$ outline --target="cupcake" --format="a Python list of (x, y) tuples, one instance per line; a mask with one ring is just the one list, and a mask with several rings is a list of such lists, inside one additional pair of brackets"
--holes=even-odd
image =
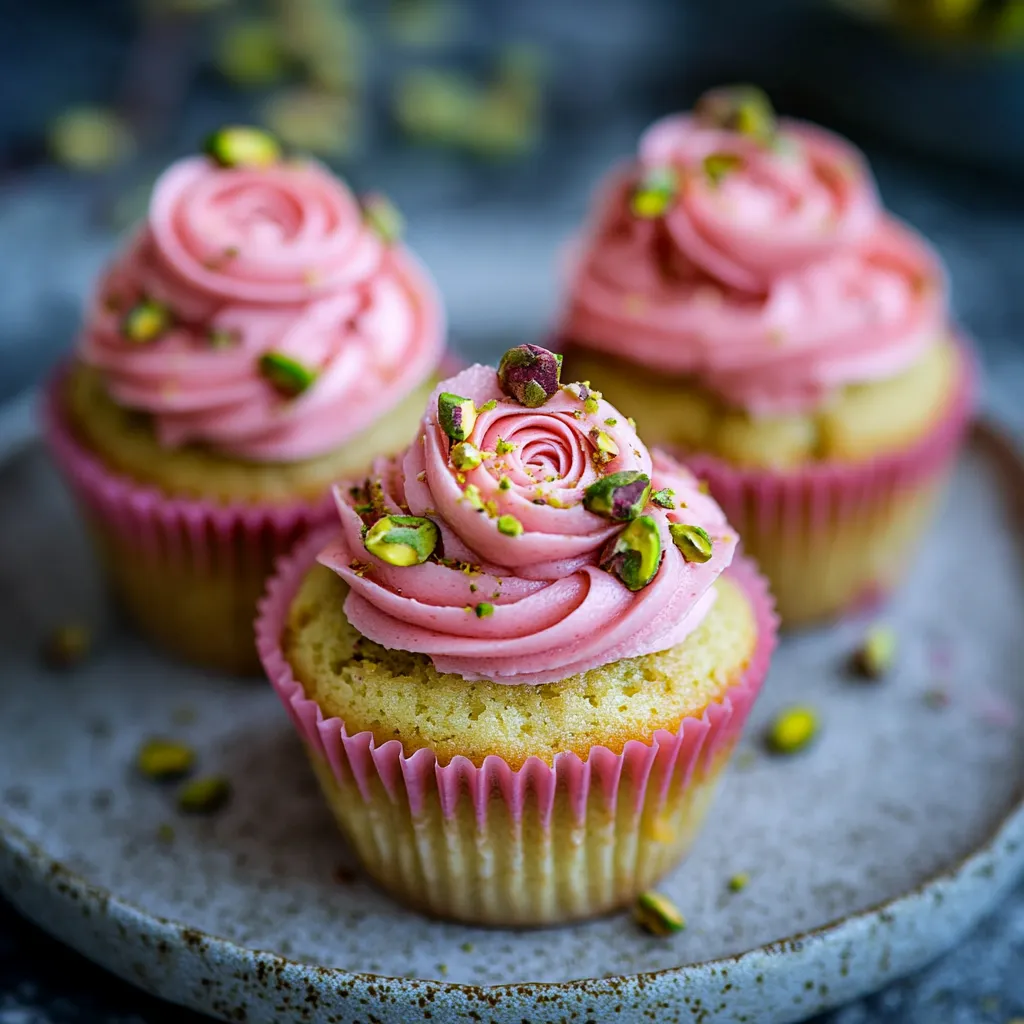
[(613, 173), (597, 203), (593, 223), (575, 250), (559, 334), (568, 376), (598, 381), (610, 400), (637, 419), (646, 440), (680, 454), (709, 486), (771, 583), (783, 622), (792, 625), (830, 617), (891, 589), (900, 578), (946, 479), (970, 414), (972, 382), (968, 352), (950, 323), (944, 268), (926, 241), (883, 209), (865, 159), (850, 143), (816, 126), (776, 118), (762, 93), (743, 87), (706, 94), (692, 114), (668, 117), (647, 129), (635, 162)]
[(444, 318), (432, 280), (397, 238), (398, 216), (381, 198), (360, 205), (345, 185), (317, 163), (284, 159), (273, 139), (254, 129), (230, 128), (211, 137), (206, 154), (175, 163), (156, 183), (145, 222), (103, 275), (92, 297), (73, 359), (56, 374), (48, 389), (45, 420), (49, 444), (86, 518), (114, 592), (142, 632), (167, 650), (199, 664), (237, 672), (259, 671), (251, 632), (256, 604), (275, 559), (311, 527), (333, 518), (332, 482), (367, 471), (374, 455), (400, 452), (414, 435), (442, 353)]
[(559, 359), (539, 346), (521, 346), (506, 353), (499, 370), (474, 365), (436, 388), (418, 434), (404, 455), (376, 462), (370, 475), (336, 487), (337, 525), (301, 544), (271, 582), (257, 622), (257, 644), (268, 675), (294, 721), (333, 813), (368, 872), (399, 900), (431, 914), (490, 925), (540, 925), (591, 916), (628, 903), (681, 859), (692, 841), (766, 672), (776, 626), (765, 585), (749, 564), (734, 558), (737, 536), (693, 475), (668, 456), (649, 452), (630, 423), (594, 389), (559, 382)]

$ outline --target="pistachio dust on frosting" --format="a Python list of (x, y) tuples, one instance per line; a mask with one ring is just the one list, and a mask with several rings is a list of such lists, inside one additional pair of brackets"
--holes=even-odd
[[(79, 357), (103, 371), (112, 397), (122, 405), (151, 414), (160, 440), (168, 447), (200, 442), (231, 456), (260, 461), (303, 459), (331, 450), (387, 412), (428, 376), (440, 359), (444, 328), (441, 306), (431, 279), (406, 249), (380, 234), (345, 184), (316, 162), (283, 160), (275, 149), (261, 151), (261, 159), (231, 159), (231, 135), (224, 135), (224, 148), (173, 164), (156, 183), (146, 221), (105, 274), (95, 294), (79, 344)], [(242, 140), (262, 141), (254, 129), (234, 129)]]
[(765, 97), (755, 91), (718, 90), (704, 97), (693, 114), (670, 116), (652, 125), (641, 139), (636, 164), (613, 175), (598, 203), (593, 226), (577, 250), (562, 333), (568, 340), (617, 355), (628, 341), (630, 358), (659, 371), (694, 375), (729, 403), (758, 414), (797, 411), (818, 405), (840, 386), (888, 378), (907, 368), (948, 330), (945, 272), (929, 244), (882, 209), (871, 174), (859, 151), (841, 138), (816, 126), (784, 119), (777, 122)]
[[(680, 643), (699, 625), (714, 601), (713, 582), (731, 562), (737, 541), (719, 508), (684, 467), (644, 446), (630, 422), (586, 384), (559, 385), (551, 352), (524, 345), (506, 355), (501, 381), (493, 368), (476, 365), (439, 385), (422, 421), (420, 434), (401, 457), (378, 460), (368, 479), (335, 488), (341, 530), (319, 558), (349, 584), (345, 614), (360, 633), (385, 647), (427, 654), (439, 671), (508, 684), (543, 684), (623, 658), (661, 651)], [(525, 353), (537, 363), (532, 371), (508, 357)]]

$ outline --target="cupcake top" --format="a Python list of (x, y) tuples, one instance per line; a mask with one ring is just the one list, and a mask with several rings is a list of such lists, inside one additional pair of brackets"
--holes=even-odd
[(799, 411), (820, 404), (837, 387), (892, 377), (911, 365), (948, 328), (944, 269), (926, 241), (882, 210), (872, 175), (859, 151), (838, 136), (810, 124), (776, 118), (766, 97), (753, 87), (735, 87), (706, 93), (692, 113), (667, 117), (646, 130), (635, 163), (613, 174), (598, 202), (592, 227), (576, 253), (568, 305), (561, 329), (567, 340), (616, 354), (628, 340), (630, 358), (659, 371), (694, 375), (731, 404), (759, 413)]
[(145, 223), (99, 282), (80, 341), (79, 357), (103, 371), (112, 397), (120, 404), (152, 415), (159, 440), (170, 447), (198, 441), (227, 455), (257, 461), (305, 459), (325, 453), (366, 427), (426, 379), (440, 360), (444, 332), (443, 313), (432, 280), (398, 239), (401, 218), (381, 197), (359, 203), (346, 186), (318, 163), (284, 159), (274, 139), (254, 129), (228, 128), (213, 135), (205, 155), (174, 163), (156, 183)]
[(620, 659), (664, 650), (679, 643), (699, 625), (715, 599), (714, 581), (732, 560), (737, 540), (719, 508), (689, 471), (660, 453), (649, 453), (631, 424), (586, 383), (560, 385), (560, 357), (534, 345), (523, 345), (506, 352), (498, 369), (475, 365), (439, 385), (425, 414), (419, 435), (402, 456), (377, 461), (368, 480), (335, 488), (341, 531), (319, 558), (349, 584), (344, 613), (359, 632), (384, 647), (428, 654), (438, 671), (509, 684), (551, 682)]

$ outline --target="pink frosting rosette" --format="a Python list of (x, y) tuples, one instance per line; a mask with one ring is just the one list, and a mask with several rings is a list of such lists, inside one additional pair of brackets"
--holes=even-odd
[(838, 386), (886, 378), (910, 366), (948, 327), (945, 274), (936, 254), (920, 236), (882, 211), (871, 175), (860, 153), (846, 141), (820, 128), (786, 119), (753, 132), (699, 110), (697, 114), (672, 116), (654, 124), (641, 139), (637, 163), (613, 176), (599, 201), (594, 228), (575, 253), (570, 296), (561, 331), (569, 341), (617, 354), (628, 342), (630, 358), (659, 371), (694, 375), (732, 404), (759, 413), (800, 410), (819, 403)]
[[(421, 434), (401, 457), (377, 461), (367, 481), (335, 489), (341, 530), (319, 558), (349, 584), (345, 614), (361, 633), (382, 646), (427, 654), (439, 671), (510, 684), (543, 684), (623, 658), (664, 650), (679, 643), (698, 626), (714, 601), (713, 582), (731, 562), (737, 541), (717, 504), (701, 490), (694, 475), (668, 457), (647, 450), (628, 421), (585, 384), (557, 385), (557, 371), (548, 377), (544, 402), (524, 404), (493, 369), (477, 365), (440, 384), (423, 420)], [(630, 548), (634, 534), (642, 538), (650, 570), (624, 571), (622, 558), (642, 557)], [(387, 545), (411, 529), (424, 544), (415, 556)], [(553, 364), (554, 355), (534, 346), (520, 346), (505, 357), (521, 354)], [(456, 398), (462, 426), (445, 413)]]
[(341, 444), (399, 402), (429, 375), (440, 359), (444, 330), (442, 307), (430, 278), (406, 248), (378, 230), (345, 185), (317, 163), (277, 160), (261, 166), (226, 166), (199, 156), (174, 164), (156, 184), (146, 223), (100, 281), (80, 343), (81, 358), (104, 372), (112, 396), (122, 405), (152, 414), (160, 441), (170, 447), (197, 441), (232, 456), (253, 460), (293, 460), (317, 456)]

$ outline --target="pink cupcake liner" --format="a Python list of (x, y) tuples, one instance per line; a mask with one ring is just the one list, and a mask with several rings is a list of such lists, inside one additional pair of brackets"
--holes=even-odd
[(246, 565), (255, 556), (273, 558), (288, 550), (310, 530), (334, 519), (335, 511), (330, 493), (314, 502), (295, 502), (281, 505), (232, 503), (222, 504), (203, 499), (170, 497), (151, 486), (142, 485), (105, 467), (102, 462), (76, 439), (62, 410), (61, 391), (66, 371), (60, 370), (53, 376), (43, 395), (42, 420), (46, 443), (79, 502), (103, 524), (150, 558), (181, 564), (186, 563), (203, 572), (215, 568), (225, 571)]
[(570, 751), (555, 756), (553, 766), (534, 756), (515, 769), (499, 756), (488, 755), (480, 766), (459, 755), (442, 765), (433, 751), (422, 748), (407, 756), (397, 739), (378, 745), (370, 731), (350, 735), (340, 717), (326, 718), (316, 702), (307, 698), (282, 651), (280, 640), (290, 606), (303, 578), (334, 531), (321, 531), (301, 543), (293, 554), (281, 560), (261, 603), (256, 625), (256, 644), (264, 669), (306, 746), (327, 763), (339, 784), (352, 780), (368, 803), (378, 780), (392, 800), (406, 805), (416, 817), (431, 800), (437, 799), (446, 818), (451, 818), (461, 801), (471, 800), (479, 827), (485, 824), (490, 803), (498, 793), (515, 822), (521, 822), (528, 795), (544, 828), (550, 823), (557, 790), (566, 794), (578, 822), (583, 822), (592, 788), (597, 786), (609, 811), (616, 808), (621, 779), (632, 780), (636, 812), (648, 799), (648, 780), (657, 778), (659, 789), (651, 795), (660, 808), (672, 787), (685, 788), (695, 773), (701, 777), (737, 741), (766, 675), (776, 636), (777, 620), (766, 583), (749, 561), (738, 559), (727, 572), (742, 587), (754, 609), (757, 632), (756, 648), (742, 679), (728, 689), (720, 702), (711, 703), (700, 717), (685, 717), (676, 733), (658, 729), (649, 742), (629, 740), (620, 754), (600, 745), (592, 748), (585, 760)]

